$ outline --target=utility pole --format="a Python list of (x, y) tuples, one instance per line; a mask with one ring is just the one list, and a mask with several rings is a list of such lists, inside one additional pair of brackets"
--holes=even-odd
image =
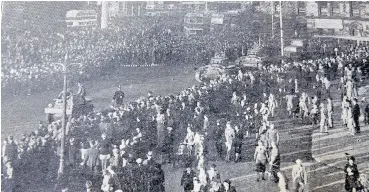
[(281, 44), (281, 55), (283, 58), (284, 54), (284, 44), (283, 29), (283, 19), (282, 14), (283, 16), (282, 9), (282, 1), (279, 1), (280, 7), (279, 5), (280, 9), (280, 32), (281, 38), (280, 36)]

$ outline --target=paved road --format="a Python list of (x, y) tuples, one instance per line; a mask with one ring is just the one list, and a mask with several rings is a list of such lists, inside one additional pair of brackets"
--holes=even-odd
[[(151, 90), (156, 94), (162, 94), (162, 95), (180, 91), (196, 83), (194, 72), (194, 66), (189, 66), (187, 67), (158, 67), (136, 68), (124, 68), (115, 75), (108, 78), (103, 78), (98, 80), (90, 81), (85, 84), (87, 91), (87, 97), (93, 98), (93, 104), (97, 110), (108, 107), (112, 99), (113, 94), (117, 89), (118, 84), (121, 84), (123, 89), (126, 94), (126, 100), (131, 101), (137, 99), (141, 96), (146, 96), (148, 91)], [(1, 104), (1, 132), (3, 137), (11, 134), (17, 138), (24, 132), (29, 133), (37, 128), (38, 121), (42, 120), (45, 121), (46, 117), (44, 110), (48, 103), (52, 103), (54, 98), (62, 91), (58, 88), (58, 89), (33, 94), (29, 96), (2, 97)], [(75, 86), (70, 89), (77, 91), (77, 87)]]

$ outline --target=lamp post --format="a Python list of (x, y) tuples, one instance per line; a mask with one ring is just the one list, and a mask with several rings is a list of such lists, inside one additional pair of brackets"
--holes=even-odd
[(64, 155), (65, 147), (65, 137), (66, 121), (67, 113), (66, 115), (67, 105), (66, 93), (67, 91), (67, 77), (68, 67), (72, 65), (78, 64), (81, 65), (78, 63), (72, 63), (68, 64), (68, 52), (67, 52), (64, 59), (64, 63), (53, 63), (53, 65), (57, 65), (61, 66), (63, 74), (63, 99), (62, 97), (63, 103), (62, 120), (61, 137), (60, 156), (60, 162), (58, 172), (58, 179), (60, 179), (64, 173), (64, 163), (65, 159)]

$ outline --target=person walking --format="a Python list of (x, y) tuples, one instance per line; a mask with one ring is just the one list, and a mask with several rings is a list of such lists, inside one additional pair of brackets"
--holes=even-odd
[(242, 144), (244, 135), (242, 131), (241, 132), (238, 125), (236, 125), (235, 128), (235, 135), (234, 142), (235, 158), (235, 162), (238, 162), (240, 159), (240, 157), (242, 149)]
[(327, 111), (324, 105), (324, 103), (321, 103), (320, 106), (320, 133), (328, 133), (327, 120)]
[(307, 183), (307, 176), (305, 168), (302, 164), (302, 162), (299, 158), (298, 160), (297, 158), (296, 163), (292, 168), (292, 180), (294, 188), (293, 189), (294, 192), (303, 192), (305, 191), (305, 187)]
[(272, 142), (271, 145), (270, 160), (269, 162), (270, 166), (270, 170), (271, 176), (270, 180), (275, 181), (273, 182), (278, 183), (278, 177), (277, 173), (279, 172), (280, 168), (281, 161), (278, 147), (277, 147), (276, 143)]
[(348, 115), (348, 109), (350, 104), (349, 103), (347, 100), (347, 98), (348, 97), (344, 96), (342, 102), (341, 101), (341, 106), (342, 110), (341, 115), (342, 124), (347, 127), (348, 121), (347, 123)]
[(360, 107), (356, 98), (354, 99), (353, 100), (353, 105), (352, 114), (355, 126), (355, 132), (356, 134), (360, 133), (360, 127), (359, 118), (361, 114), (360, 109)]
[(226, 125), (225, 134), (225, 141), (226, 139), (225, 143), (227, 150), (226, 157), (226, 161), (229, 161), (230, 159), (230, 155), (234, 140), (235, 136), (235, 132), (233, 128), (231, 127), (231, 123), (229, 120)]
[(122, 92), (121, 87), (119, 84), (118, 89), (115, 93), (114, 92), (113, 101), (117, 107), (120, 107), (123, 103), (123, 102), (125, 95), (123, 91)]
[(280, 141), (279, 134), (279, 133), (277, 129), (275, 129), (275, 125), (274, 124), (270, 124), (270, 128), (267, 130), (266, 134), (268, 145), (269, 146), (271, 146), (271, 142), (272, 143), (274, 142), (276, 145), (277, 147), (279, 144), (279, 139)]
[(258, 182), (260, 179), (265, 180), (264, 175), (266, 167), (267, 159), (267, 150), (262, 142), (259, 139), (258, 144), (257, 148), (256, 146), (254, 157), (256, 165), (257, 179)]
[(345, 166), (344, 168), (345, 176), (345, 188), (347, 192), (352, 192), (352, 191), (357, 189), (358, 187), (359, 172), (357, 166), (357, 165), (355, 162), (355, 158), (352, 156), (348, 156), (348, 162)]
[(288, 187), (288, 186), (285, 176), (280, 172), (277, 173), (278, 179), (278, 184), (279, 192), (289, 192)]
[(355, 135), (355, 123), (353, 118), (352, 105), (353, 104), (349, 104), (347, 111), (347, 128), (349, 129), (349, 133), (351, 133), (351, 135)]
[(327, 107), (327, 120), (328, 126), (331, 130), (333, 127), (333, 105), (332, 101), (330, 97), (328, 97), (327, 102), (326, 109)]

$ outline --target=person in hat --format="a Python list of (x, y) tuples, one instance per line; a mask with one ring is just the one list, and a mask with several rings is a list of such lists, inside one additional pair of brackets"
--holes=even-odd
[(236, 192), (236, 191), (235, 187), (231, 185), (231, 181), (229, 179), (225, 179), (227, 180), (224, 180), (220, 190), (218, 191), (223, 192)]
[(118, 107), (122, 105), (123, 103), (123, 102), (125, 95), (123, 91), (122, 92), (121, 87), (119, 84), (118, 89), (114, 94), (112, 103), (113, 101)]

